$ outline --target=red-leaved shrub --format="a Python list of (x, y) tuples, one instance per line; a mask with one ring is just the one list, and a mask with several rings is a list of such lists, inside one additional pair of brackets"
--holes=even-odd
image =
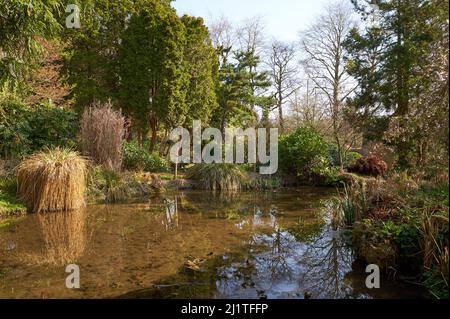
[(388, 169), (388, 164), (376, 156), (370, 156), (368, 157), (363, 157), (357, 160), (356, 163), (348, 168), (349, 172), (358, 174), (362, 175), (366, 175), (376, 177), (385, 175)]

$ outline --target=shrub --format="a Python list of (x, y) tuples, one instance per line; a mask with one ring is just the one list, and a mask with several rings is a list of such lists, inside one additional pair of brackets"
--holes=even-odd
[(356, 163), (348, 168), (348, 172), (364, 175), (376, 177), (385, 175), (388, 169), (388, 165), (382, 160), (376, 156), (370, 156), (368, 157), (363, 157), (357, 160)]
[(279, 147), (280, 168), (283, 173), (288, 175), (295, 174), (301, 181), (312, 181), (317, 178), (321, 168), (329, 166), (328, 159), (328, 146), (323, 137), (316, 131), (310, 128), (300, 128), (292, 134), (281, 137)]
[(104, 165), (107, 169), (116, 170), (120, 170), (122, 165), (122, 154), (123, 140), (125, 129), (125, 120), (119, 111), (114, 111), (110, 101), (105, 104), (97, 104), (86, 109), (83, 114), (81, 124), (82, 147), (84, 155), (89, 155), (99, 164)]
[(156, 153), (151, 153), (144, 148), (140, 146), (134, 142), (124, 142), (124, 164), (125, 168), (132, 170), (144, 170), (150, 172), (164, 172), (168, 170), (168, 164), (166, 160), (162, 158)]
[(35, 154), (22, 162), (18, 169), (18, 192), (21, 197), (26, 203), (30, 212), (37, 212), (64, 211), (81, 208), (85, 205), (84, 197), (87, 162), (84, 158), (80, 157), (78, 153), (65, 149), (54, 148), (56, 149), (49, 150)]
[[(343, 153), (343, 162), (344, 167), (347, 167), (351, 165), (355, 164), (356, 160), (357, 160), (363, 156), (359, 153), (354, 151), (348, 151)], [(337, 146), (335, 144), (331, 144), (329, 147), (328, 154), (329, 158), (329, 162), (331, 166), (340, 166), (339, 163), (339, 155)]]
[(234, 191), (242, 189), (248, 180), (248, 175), (246, 171), (239, 166), (234, 164), (198, 164), (189, 169), (187, 177), (199, 181), (203, 189), (217, 191), (215, 190), (224, 191)]
[(75, 145), (76, 135), (78, 127), (77, 121), (77, 113), (51, 104), (41, 104), (29, 107), (15, 97), (11, 96), (0, 96), (0, 155), (7, 157), (16, 157), (29, 154), (41, 150), (44, 146), (51, 147), (60, 146), (71, 147)]

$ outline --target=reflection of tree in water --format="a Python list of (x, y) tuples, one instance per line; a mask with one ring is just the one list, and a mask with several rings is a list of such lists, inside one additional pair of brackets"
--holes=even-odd
[(25, 261), (35, 264), (46, 264), (60, 266), (75, 262), (85, 251), (87, 243), (86, 218), (86, 210), (78, 210), (76, 211), (49, 213), (37, 215), (38, 222), (43, 235), (44, 243), (44, 251), (40, 254), (35, 253), (25, 254)]
[(182, 202), (183, 208), (199, 214), (212, 216), (219, 218), (242, 220), (247, 220), (249, 216), (254, 216), (256, 212), (256, 208), (260, 207), (265, 210), (270, 209), (270, 202), (265, 199), (269, 197), (265, 195), (263, 199), (260, 194), (244, 193), (246, 194), (230, 192), (216, 193), (210, 192), (212, 193), (204, 193), (200, 195), (195, 193), (186, 194)]
[(166, 208), (165, 209), (165, 218), (163, 219), (163, 223), (167, 231), (168, 230), (172, 230), (178, 228), (179, 224), (178, 211), (178, 200), (179, 202), (178, 196), (174, 196), (174, 198), (167, 198), (164, 200)]
[(354, 259), (352, 251), (343, 235), (337, 232), (332, 231), (330, 226), (327, 224), (327, 230), (319, 237), (307, 247), (302, 257), (301, 266), (303, 267), (303, 271), (299, 281), (302, 286), (308, 291), (312, 292), (315, 297), (322, 297), (334, 299), (348, 297), (351, 293), (351, 288), (345, 282), (346, 274), (352, 270), (351, 266)]

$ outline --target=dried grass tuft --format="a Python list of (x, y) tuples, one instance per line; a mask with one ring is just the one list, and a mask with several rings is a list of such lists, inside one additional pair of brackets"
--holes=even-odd
[(114, 110), (110, 100), (104, 104), (97, 103), (86, 109), (83, 114), (81, 122), (81, 133), (83, 154), (92, 157), (97, 163), (102, 165), (107, 169), (113, 170), (117, 171), (121, 169), (123, 157), (123, 139), (125, 132), (125, 120), (120, 111)]
[(21, 197), (27, 204), (29, 211), (37, 213), (41, 212), (66, 211), (80, 208), (85, 205), (84, 193), (86, 185), (87, 161), (76, 152), (65, 149), (56, 148), (35, 154), (21, 163), (18, 169), (18, 192)]

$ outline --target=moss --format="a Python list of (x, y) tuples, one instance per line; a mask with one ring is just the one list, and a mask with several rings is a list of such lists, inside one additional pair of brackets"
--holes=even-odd
[(0, 179), (0, 216), (13, 216), (22, 215), (26, 213), (27, 209), (24, 203), (17, 198), (16, 191), (16, 183), (15, 179), (7, 177), (1, 176)]

